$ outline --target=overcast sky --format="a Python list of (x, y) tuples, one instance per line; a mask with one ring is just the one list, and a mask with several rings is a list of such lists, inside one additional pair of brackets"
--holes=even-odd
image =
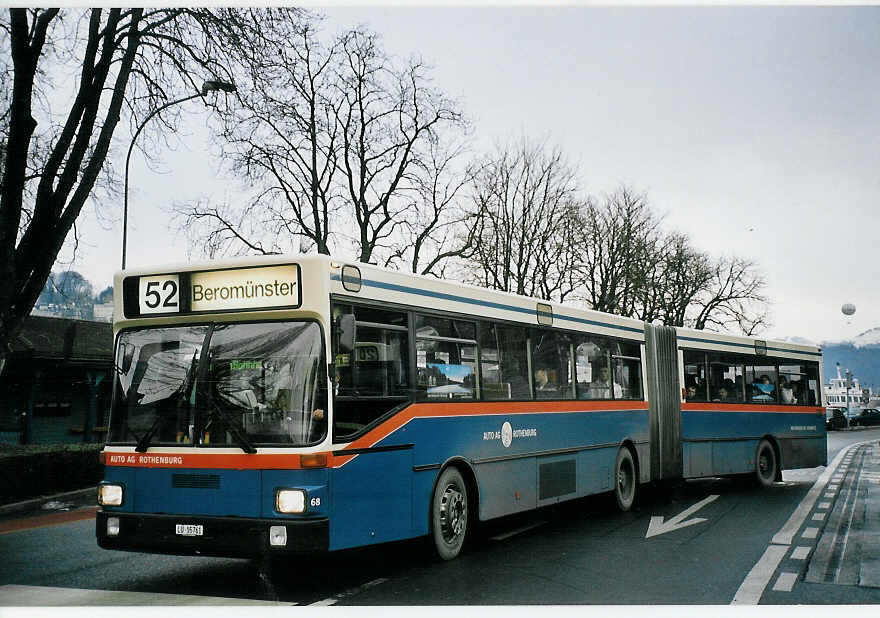
[[(363, 22), (382, 35), (388, 51), (400, 55), (419, 54), (434, 67), (435, 84), (461, 101), (483, 147), (516, 134), (549, 139), (578, 163), (585, 191), (598, 196), (623, 183), (646, 195), (656, 211), (666, 215), (666, 228), (687, 232), (697, 246), (715, 255), (732, 253), (755, 260), (767, 278), (773, 325), (766, 337), (803, 337), (817, 342), (852, 337), (880, 323), (880, 8), (726, 8), (478, 7), (464, 8), (364, 8), (324, 8), (329, 32)], [(141, 266), (187, 257), (186, 238), (168, 230), (163, 205), (200, 196), (222, 199), (234, 193), (236, 184), (214, 176), (215, 164), (204, 156), (199, 103), (187, 108), (193, 123), (180, 151), (165, 155), (161, 173), (146, 167), (138, 155), (132, 156), (128, 266)], [(74, 266), (101, 289), (119, 265), (121, 222), (103, 231), (84, 210), (82, 256)], [(845, 301), (856, 304), (857, 314), (848, 320), (839, 311)]]

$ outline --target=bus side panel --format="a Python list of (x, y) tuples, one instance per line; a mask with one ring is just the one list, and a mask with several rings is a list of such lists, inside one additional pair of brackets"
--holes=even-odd
[(712, 474), (736, 474), (749, 472), (755, 469), (755, 458), (758, 442), (757, 440), (743, 440), (712, 443)]
[(780, 446), (782, 457), (781, 465), (786, 469), (820, 466), (825, 460), (824, 423), (809, 414), (797, 413), (746, 411), (682, 411), (682, 421), (684, 440), (683, 472), (685, 477), (691, 478), (704, 476), (745, 473), (754, 470), (756, 449), (760, 438), (766, 435), (773, 436)]
[(583, 451), (578, 454), (578, 496), (584, 496), (604, 492), (612, 489), (611, 481), (612, 471), (617, 454), (617, 448), (609, 449), (598, 449)]
[(331, 504), (330, 549), (334, 550), (414, 537), (412, 529), (412, 449), (362, 453), (338, 468), (333, 469), (331, 480)]
[(480, 519), (485, 520), (535, 508), (537, 504), (537, 484), (536, 461), (534, 457), (487, 463), (477, 466), (476, 471), (480, 495)]
[(413, 483), (412, 500), (412, 524), (413, 536), (421, 536), (429, 533), (430, 519), (430, 503), (435, 482), (439, 475), (439, 470), (435, 468), (412, 472)]
[(782, 453), (782, 465), (787, 469), (815, 467), (821, 465), (827, 465), (827, 443), (826, 438), (812, 438), (810, 439), (783, 439), (779, 440)]

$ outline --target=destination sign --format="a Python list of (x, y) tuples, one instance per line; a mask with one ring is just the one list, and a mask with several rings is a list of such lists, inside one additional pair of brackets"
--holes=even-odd
[(298, 306), (300, 297), (297, 266), (293, 265), (191, 273), (190, 282), (190, 309), (194, 312), (241, 309), (254, 309)]
[(293, 264), (284, 265), (144, 276), (126, 278), (124, 283), (125, 315), (129, 317), (148, 315), (161, 315), (243, 310), (253, 310), (300, 307), (301, 301), (298, 266)]

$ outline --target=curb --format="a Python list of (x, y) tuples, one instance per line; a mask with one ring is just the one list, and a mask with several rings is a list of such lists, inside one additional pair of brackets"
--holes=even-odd
[(43, 496), (15, 503), (0, 505), (0, 516), (8, 515), (31, 510), (49, 501), (83, 497), (90, 495), (95, 496), (97, 491), (96, 486), (53, 495)]

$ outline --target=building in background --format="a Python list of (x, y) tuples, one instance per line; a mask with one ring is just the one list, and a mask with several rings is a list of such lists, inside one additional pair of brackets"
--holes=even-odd
[(12, 351), (0, 376), (0, 443), (62, 443), (103, 441), (106, 430), (106, 414), (110, 405), (113, 337), (111, 323), (31, 315), (26, 320), (21, 332), (12, 343)]

